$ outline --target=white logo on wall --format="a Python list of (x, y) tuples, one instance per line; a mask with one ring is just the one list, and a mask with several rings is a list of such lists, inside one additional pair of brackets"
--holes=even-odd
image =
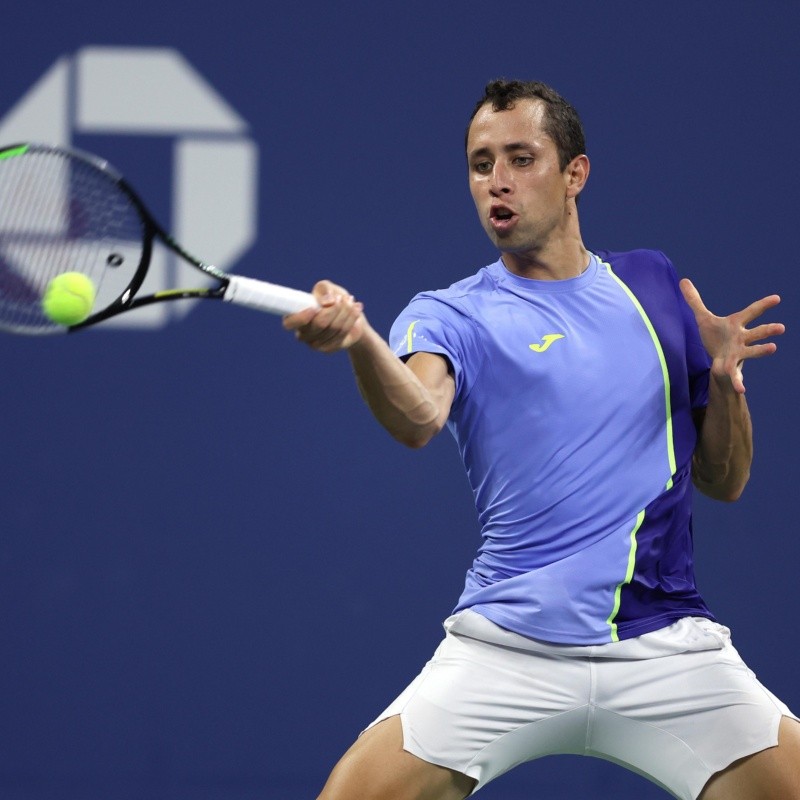
[[(192, 252), (228, 271), (255, 240), (257, 211), (257, 147), (246, 134), (248, 125), (176, 50), (155, 48), (86, 47), (73, 56), (61, 57), (0, 120), (0, 144), (33, 141), (69, 146), (74, 133), (174, 137), (171, 233)], [(198, 285), (199, 273), (163, 249), (155, 250), (142, 292), (146, 293), (180, 285)], [(182, 302), (151, 305), (102, 324), (120, 327), (159, 327), (188, 312), (194, 303)]]

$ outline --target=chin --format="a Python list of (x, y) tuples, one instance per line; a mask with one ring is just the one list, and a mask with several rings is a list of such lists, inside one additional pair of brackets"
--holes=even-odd
[(513, 232), (506, 234), (498, 234), (493, 228), (486, 231), (493, 244), (500, 250), (504, 252), (514, 252), (521, 248), (518, 240), (516, 240)]

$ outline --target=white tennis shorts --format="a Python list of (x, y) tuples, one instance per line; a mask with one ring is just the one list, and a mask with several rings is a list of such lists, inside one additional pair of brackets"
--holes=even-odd
[(469, 609), (445, 620), (446, 635), (433, 657), (406, 690), (372, 723), (400, 714), (404, 738), (404, 749), (424, 760), (464, 773), (477, 781), (474, 791), (518, 764), (550, 754), (580, 754), (608, 759), (643, 775), (682, 800), (695, 800), (711, 776), (736, 760), (777, 744), (781, 716), (795, 717), (786, 706), (761, 685), (733, 647), (728, 629), (703, 618), (685, 618), (666, 628), (632, 639), (596, 646), (570, 646), (542, 643), (507, 631)]

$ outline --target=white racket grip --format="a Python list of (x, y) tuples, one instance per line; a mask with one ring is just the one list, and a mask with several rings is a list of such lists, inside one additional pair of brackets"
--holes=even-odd
[(277, 315), (289, 314), (319, 305), (314, 296), (309, 293), (267, 282), (241, 276), (230, 275), (228, 285), (223, 296), (223, 300)]

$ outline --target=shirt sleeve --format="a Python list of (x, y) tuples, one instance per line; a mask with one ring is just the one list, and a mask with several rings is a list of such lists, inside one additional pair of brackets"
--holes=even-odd
[(451, 365), (456, 383), (456, 397), (463, 396), (470, 386), (482, 358), (483, 350), (474, 322), (464, 310), (457, 307), (455, 303), (443, 300), (428, 292), (416, 296), (397, 318), (392, 326), (389, 338), (390, 347), (399, 358), (406, 359), (418, 351), (443, 355)]
[(702, 341), (694, 314), (684, 298), (680, 289), (678, 276), (674, 266), (669, 258), (662, 253), (662, 256), (668, 264), (670, 275), (674, 285), (683, 324), (686, 344), (686, 360), (689, 383), (690, 402), (693, 409), (704, 408), (708, 403), (708, 395), (709, 375), (711, 360)]
[(692, 408), (704, 408), (708, 403), (708, 391), (711, 360), (702, 342), (694, 316), (688, 305), (683, 301), (682, 312), (685, 320), (687, 347), (687, 364), (689, 375), (689, 386)]

